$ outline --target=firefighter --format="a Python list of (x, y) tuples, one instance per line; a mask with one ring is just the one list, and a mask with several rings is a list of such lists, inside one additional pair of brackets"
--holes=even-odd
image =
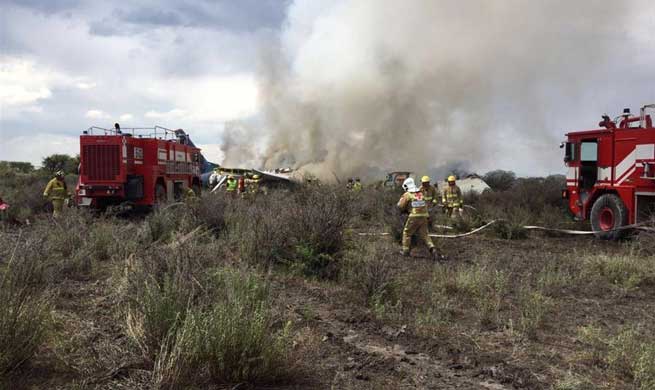
[(359, 177), (356, 177), (353, 184), (352, 185), (352, 190), (355, 192), (359, 192), (361, 191), (363, 187), (361, 181)]
[(248, 188), (248, 192), (253, 195), (256, 195), (259, 191), (260, 176), (258, 174), (254, 174), (256, 175), (253, 175), (252, 179), (249, 183)]
[(0, 196), (0, 221), (2, 221), (6, 219), (7, 210), (9, 209), (9, 205), (3, 201), (3, 200)]
[(238, 180), (238, 186), (237, 186), (239, 195), (240, 194), (244, 194), (245, 192), (245, 180), (244, 176), (240, 176)]
[(421, 187), (420, 189), (426, 202), (428, 207), (428, 211), (430, 215), (428, 222), (428, 226), (432, 227), (433, 217), (433, 209), (438, 203), (438, 193), (434, 186), (431, 185), (431, 179), (427, 176), (423, 176), (421, 179)]
[(451, 175), (447, 178), (448, 186), (444, 189), (442, 198), (443, 206), (448, 216), (452, 217), (453, 213), (457, 213), (461, 218), (463, 215), (463, 199), (462, 194), (460, 188), (456, 184), (456, 177), (453, 175)]
[(348, 190), (352, 190), (354, 185), (354, 181), (353, 178), (349, 178), (347, 183), (346, 186), (346, 187)]
[(64, 172), (60, 170), (55, 173), (55, 177), (49, 181), (44, 191), (43, 196), (51, 200), (53, 207), (53, 216), (57, 217), (61, 214), (65, 202), (68, 198), (68, 193), (67, 186), (64, 179)]
[(400, 199), (397, 205), (402, 212), (409, 214), (403, 230), (402, 241), (402, 249), (401, 254), (404, 256), (409, 256), (411, 247), (411, 238), (413, 234), (417, 234), (419, 239), (423, 241), (429, 249), (432, 256), (435, 256), (435, 247), (428, 235), (428, 219), (429, 217), (427, 204), (423, 197), (421, 190), (416, 187), (413, 178), (408, 178), (403, 182), (402, 186), (405, 192)]
[(226, 182), (226, 191), (228, 195), (232, 196), (236, 196), (237, 188), (238, 184), (236, 179), (231, 175), (229, 175)]
[(197, 195), (195, 191), (194, 191), (192, 187), (187, 187), (185, 191), (184, 198), (185, 202), (192, 202), (196, 200), (197, 199)]

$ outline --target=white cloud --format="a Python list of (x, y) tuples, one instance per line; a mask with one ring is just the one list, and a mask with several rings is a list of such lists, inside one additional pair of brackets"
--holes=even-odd
[[(164, 80), (153, 80), (147, 90), (148, 94), (157, 99), (167, 99), (173, 102), (176, 108), (168, 112), (164, 113), (153, 110), (145, 114), (147, 118), (181, 118), (189, 121), (200, 122), (223, 122), (247, 117), (255, 114), (258, 109), (257, 97), (258, 93), (256, 81), (252, 75), (235, 75), (227, 77), (216, 77), (212, 76), (193, 78), (183, 78)], [(172, 95), (170, 91), (176, 91)]]
[(106, 119), (110, 118), (110, 115), (101, 110), (93, 109), (86, 111), (85, 117), (92, 119)]
[(37, 133), (5, 139), (0, 145), (0, 160), (30, 162), (36, 166), (40, 165), (43, 158), (49, 155), (55, 154), (67, 154), (73, 156), (79, 153), (79, 138), (77, 137), (58, 134), (46, 133)]
[(53, 95), (51, 89), (54, 84), (61, 82), (61, 76), (49, 70), (38, 68), (35, 63), (31, 61), (8, 57), (2, 57), (0, 60), (0, 103), (3, 107), (10, 106), (19, 107), (23, 106), (27, 107), (31, 106), (40, 100), (49, 98)]
[(76, 87), (81, 90), (87, 90), (95, 88), (97, 85), (97, 83), (93, 82), (84, 82), (80, 81), (75, 84)]
[(119, 116), (119, 120), (122, 122), (132, 121), (134, 119), (133, 115), (129, 113), (126, 113)]
[(184, 117), (187, 113), (186, 111), (181, 109), (176, 108), (169, 111), (165, 112), (155, 110), (151, 110), (145, 113), (145, 118), (156, 119), (161, 119), (165, 120), (178, 119)]

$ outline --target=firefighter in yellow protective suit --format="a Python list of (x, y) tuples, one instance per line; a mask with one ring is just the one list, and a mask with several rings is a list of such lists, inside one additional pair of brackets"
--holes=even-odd
[(421, 185), (420, 189), (426, 202), (428, 207), (428, 211), (430, 215), (428, 222), (428, 226), (431, 227), (433, 219), (432, 211), (435, 206), (438, 205), (439, 199), (438, 191), (431, 184), (431, 179), (427, 176), (423, 176), (421, 179)]
[(357, 177), (352, 185), (352, 190), (355, 192), (360, 192), (363, 188), (361, 181), (359, 177)]
[(259, 191), (260, 190), (259, 186), (261, 179), (259, 175), (255, 173), (252, 178), (247, 184), (247, 189), (248, 193), (252, 195), (256, 195)]
[(226, 193), (231, 196), (235, 197), (237, 193), (238, 183), (234, 176), (230, 175), (227, 179), (226, 184)]
[(63, 209), (65, 201), (68, 199), (68, 193), (67, 186), (64, 179), (64, 171), (57, 171), (54, 178), (49, 181), (44, 191), (43, 196), (47, 198), (52, 202), (53, 208), (53, 216), (58, 217), (61, 213)]
[(447, 178), (448, 186), (444, 189), (442, 199), (443, 206), (448, 216), (452, 217), (453, 213), (455, 213), (461, 217), (463, 214), (463, 207), (464, 203), (462, 193), (460, 189), (456, 184), (456, 178), (453, 174)]
[(404, 256), (410, 256), (411, 240), (412, 235), (416, 234), (420, 240), (424, 242), (433, 256), (435, 255), (435, 247), (428, 235), (428, 207), (421, 191), (416, 187), (413, 178), (408, 178), (403, 183), (403, 188), (406, 192), (401, 197), (397, 205), (401, 211), (409, 214), (403, 230), (402, 241), (402, 249), (401, 254)]
[(192, 202), (196, 200), (197, 199), (197, 195), (195, 191), (194, 191), (192, 187), (187, 187), (184, 194), (184, 201), (187, 202)]

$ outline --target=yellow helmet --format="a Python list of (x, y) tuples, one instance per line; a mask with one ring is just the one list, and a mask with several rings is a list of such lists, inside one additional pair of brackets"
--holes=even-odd
[(253, 179), (256, 180), (260, 179), (260, 176), (258, 174), (254, 174), (256, 175), (253, 175)]
[(452, 175), (450, 175), (447, 180), (449, 182), (455, 182), (456, 180), (456, 176)]
[(424, 176), (421, 178), (421, 182), (423, 183), (426, 183), (431, 181), (429, 176)]

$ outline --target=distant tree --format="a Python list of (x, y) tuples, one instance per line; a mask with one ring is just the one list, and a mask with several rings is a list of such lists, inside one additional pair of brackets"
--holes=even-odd
[(516, 176), (514, 172), (501, 170), (495, 170), (487, 173), (483, 176), (483, 180), (489, 185), (492, 190), (497, 191), (505, 191), (509, 189), (513, 186), (516, 181)]
[(29, 173), (33, 171), (35, 167), (31, 163), (27, 162), (2, 161), (0, 161), (0, 166), (4, 171), (11, 170), (18, 172), (25, 173)]
[(42, 161), (42, 168), (48, 172), (53, 173), (59, 170), (63, 170), (66, 174), (73, 173), (77, 173), (79, 162), (79, 156), (73, 157), (63, 154), (55, 154), (45, 157)]

